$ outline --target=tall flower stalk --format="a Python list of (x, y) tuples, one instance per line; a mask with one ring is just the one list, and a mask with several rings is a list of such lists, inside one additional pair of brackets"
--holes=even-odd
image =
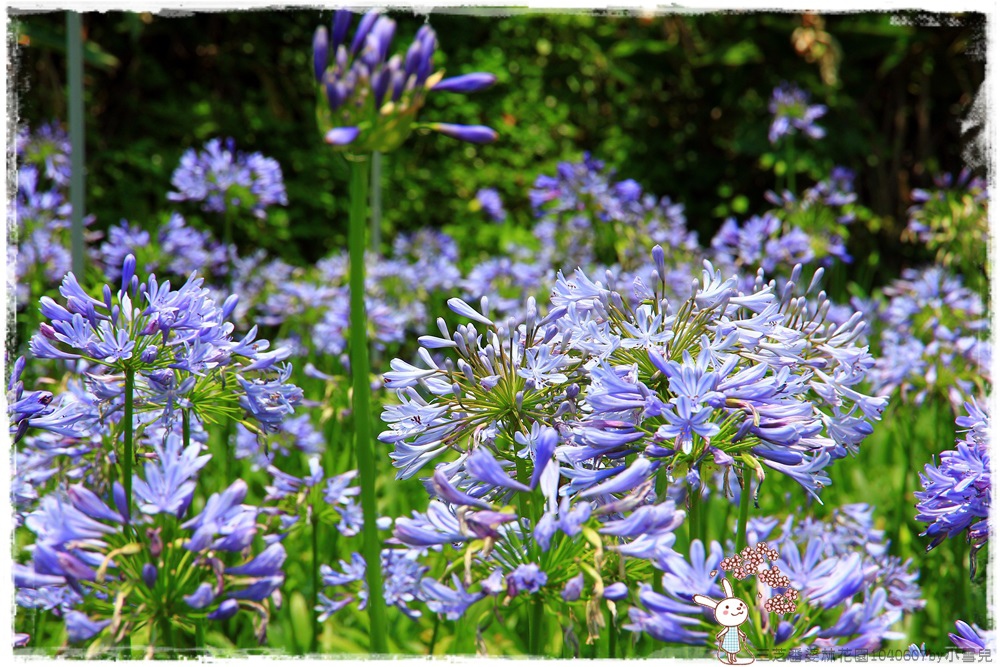
[[(416, 126), (415, 119), (431, 89), (464, 93), (491, 86), (496, 78), (488, 74), (469, 74), (445, 80), (442, 71), (434, 72), (432, 62), (437, 38), (429, 25), (421, 27), (405, 56), (389, 56), (396, 25), (394, 21), (373, 11), (363, 15), (352, 40), (347, 41), (352, 15), (348, 10), (335, 11), (330, 32), (324, 26), (317, 29), (313, 42), (313, 63), (317, 89), (317, 121), (327, 144), (345, 152), (350, 165), (350, 216), (349, 221), (350, 355), (353, 392), (352, 405), (355, 427), (355, 447), (361, 487), (361, 502), (364, 515), (362, 552), (367, 563), (380, 563), (381, 546), (378, 540), (375, 466), (371, 427), (368, 325), (365, 310), (365, 274), (364, 257), (371, 156), (377, 152), (389, 152), (402, 144)], [(380, 567), (366, 568), (371, 653), (387, 653), (385, 604)], [(486, 127), (436, 123), (423, 126), (453, 137), (476, 143), (489, 143), (497, 138), (496, 132)]]
[[(363, 552), (367, 562), (378, 563), (380, 548), (375, 520), (377, 516), (375, 492), (376, 477), (371, 429), (370, 378), (364, 284), (365, 278), (364, 256), (369, 182), (369, 160), (367, 155), (350, 157), (350, 217), (349, 222), (350, 286), (350, 351), (353, 386), (353, 406), (355, 437), (355, 448), (362, 490), (361, 499), (364, 514), (363, 535)], [(382, 584), (380, 567), (367, 568), (366, 575), (371, 598), (369, 605), (370, 627), (370, 649), (373, 654), (387, 653), (385, 606), (382, 600)]]

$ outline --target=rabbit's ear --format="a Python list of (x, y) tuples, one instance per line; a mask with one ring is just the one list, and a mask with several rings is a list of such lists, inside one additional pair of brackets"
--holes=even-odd
[(732, 586), (728, 580), (724, 578), (722, 581), (722, 585), (727, 597), (731, 598), (734, 597), (733, 590)]
[(697, 594), (693, 596), (693, 601), (699, 605), (714, 609), (718, 606), (719, 602), (712, 599), (703, 595)]

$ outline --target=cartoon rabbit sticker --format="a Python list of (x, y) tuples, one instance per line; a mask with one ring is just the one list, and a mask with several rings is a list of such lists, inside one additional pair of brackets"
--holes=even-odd
[[(729, 581), (723, 577), (722, 584), (727, 597), (720, 601), (716, 601), (706, 596), (698, 594), (693, 596), (693, 601), (698, 604), (714, 610), (716, 620), (724, 629), (716, 635), (717, 642), (720, 649), (719, 659), (723, 664), (736, 665), (746, 665), (754, 662), (754, 657), (746, 658), (738, 658), (737, 654), (741, 648), (741, 644), (745, 648), (746, 634), (739, 629), (749, 616), (749, 606), (741, 599), (734, 597), (732, 587)], [(727, 658), (722, 658), (724, 652)]]

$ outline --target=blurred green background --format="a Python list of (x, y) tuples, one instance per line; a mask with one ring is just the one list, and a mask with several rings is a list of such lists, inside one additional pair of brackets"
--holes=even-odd
[[(440, 43), (435, 63), (450, 75), (474, 71), (495, 72), (500, 85), (476, 95), (433, 94), (421, 119), (492, 125), (502, 136), (494, 146), (469, 146), (436, 134), (414, 137), (384, 161), (384, 242), (389, 243), (395, 230), (483, 223), (468, 205), (480, 187), (497, 187), (515, 220), (527, 226), (531, 213), (526, 194), (538, 173), (553, 173), (556, 163), (589, 151), (647, 190), (684, 203), (689, 223), (705, 244), (728, 214), (743, 218), (769, 208), (762, 194), (775, 187), (767, 105), (773, 87), (785, 80), (796, 83), (830, 109), (820, 123), (828, 132), (827, 139), (800, 145), (799, 167), (816, 181), (837, 164), (856, 170), (859, 199), (879, 217), (873, 224), (853, 230), (850, 249), (856, 257), (876, 246), (882, 259), (876, 284), (893, 277), (920, 249), (899, 244), (911, 188), (930, 184), (933, 173), (963, 168), (961, 122), (985, 76), (984, 16), (964, 15), (937, 22), (911, 14), (806, 15), (799, 13), (672, 15), (625, 15), (529, 12), (510, 15), (478, 8), (430, 15)], [(328, 22), (332, 12), (296, 10), (160, 15), (145, 13), (84, 14), (88, 184), (87, 211), (96, 214), (98, 230), (125, 218), (143, 225), (165, 210), (170, 177), (183, 151), (216, 136), (232, 136), (240, 150), (261, 152), (281, 162), (290, 205), (257, 227), (246, 221), (244, 240), (297, 263), (311, 262), (346, 243), (346, 163), (323, 146), (315, 121), (310, 38), (317, 25)], [(9, 28), (17, 42), (16, 74), (20, 120), (30, 124), (65, 118), (65, 13), (16, 15)], [(425, 17), (397, 11), (396, 51), (402, 52)]]

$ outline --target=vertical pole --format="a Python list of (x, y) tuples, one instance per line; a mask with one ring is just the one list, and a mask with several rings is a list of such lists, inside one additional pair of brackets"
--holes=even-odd
[(85, 204), (84, 179), (85, 145), (83, 91), (83, 69), (82, 18), (80, 12), (67, 12), (66, 17), (69, 133), (71, 146), (70, 202), (72, 207), (71, 220), (71, 252), (73, 273), (82, 281), (84, 270), (84, 234), (83, 223)]

